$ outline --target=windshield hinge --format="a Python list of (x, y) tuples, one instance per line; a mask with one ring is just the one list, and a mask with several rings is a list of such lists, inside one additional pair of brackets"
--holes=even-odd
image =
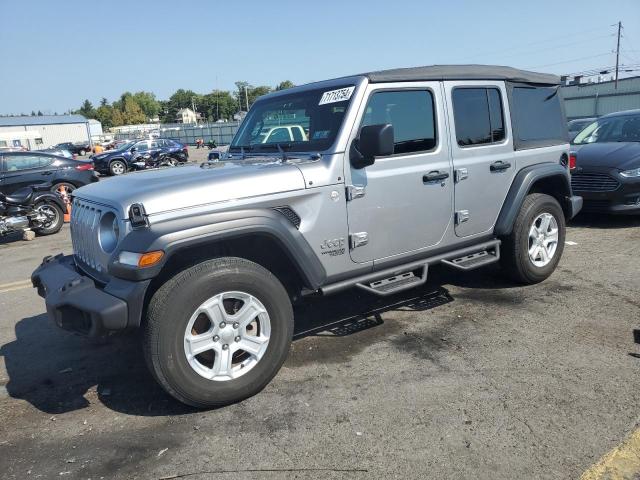
[(349, 201), (366, 196), (365, 195), (365, 186), (350, 185), (346, 186), (346, 197), (348, 201)]

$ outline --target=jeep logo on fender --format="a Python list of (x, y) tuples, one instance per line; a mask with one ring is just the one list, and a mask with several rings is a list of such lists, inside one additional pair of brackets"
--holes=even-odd
[(345, 238), (337, 238), (335, 239), (329, 239), (325, 240), (320, 246), (322, 255), (327, 255), (332, 256), (343, 255), (345, 252), (344, 244), (345, 246)]

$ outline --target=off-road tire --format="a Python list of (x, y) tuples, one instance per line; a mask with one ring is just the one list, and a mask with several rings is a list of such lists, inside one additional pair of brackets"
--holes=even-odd
[[(120, 160), (113, 160), (109, 165), (109, 173), (111, 176), (115, 176), (120, 175), (126, 173), (127, 169), (126, 163), (124, 161)], [(114, 170), (114, 165), (122, 165), (122, 173), (116, 173)]]
[[(142, 334), (143, 350), (148, 367), (155, 378), (168, 393), (181, 402), (199, 408), (212, 408), (234, 403), (256, 394), (264, 388), (277, 373), (287, 357), (293, 333), (293, 309), (285, 288), (273, 274), (261, 266), (245, 259), (233, 257), (222, 257), (203, 262), (181, 272), (169, 280), (155, 292), (149, 304)], [(191, 315), (204, 301), (219, 293), (235, 290), (243, 291), (259, 299), (266, 309), (270, 317), (271, 331), (268, 347), (260, 361), (248, 372), (234, 379), (223, 381), (208, 380), (194, 371), (187, 361), (184, 346), (184, 333)]]
[[(515, 220), (512, 231), (509, 235), (502, 238), (501, 251), (501, 262), (504, 273), (517, 282), (524, 284), (534, 284), (543, 281), (553, 273), (563, 253), (566, 232), (565, 219), (563, 211), (557, 200), (553, 197), (545, 194), (533, 193), (526, 197)], [(558, 245), (552, 259), (547, 265), (540, 267), (534, 265), (529, 256), (529, 230), (535, 218), (542, 213), (548, 213), (554, 216), (558, 225)]]
[(37, 209), (46, 204), (48, 207), (55, 209), (57, 213), (57, 220), (48, 227), (34, 228), (32, 229), (37, 235), (41, 236), (45, 236), (54, 234), (60, 231), (64, 223), (64, 213), (60, 206), (56, 203), (51, 201), (43, 201), (45, 202), (40, 202), (35, 205), (33, 209)]

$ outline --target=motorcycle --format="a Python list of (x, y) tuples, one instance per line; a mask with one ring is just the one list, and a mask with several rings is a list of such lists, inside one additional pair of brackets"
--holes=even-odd
[(55, 234), (62, 228), (66, 206), (63, 199), (58, 195), (50, 191), (52, 185), (46, 184), (37, 186), (21, 188), (8, 196), (0, 192), (0, 236), (16, 232), (21, 232), (32, 230), (39, 235), (48, 235)]
[(176, 167), (180, 162), (169, 154), (162, 152), (154, 155), (150, 154), (146, 154), (136, 157), (133, 163), (135, 169), (140, 170), (150, 169), (164, 167)]

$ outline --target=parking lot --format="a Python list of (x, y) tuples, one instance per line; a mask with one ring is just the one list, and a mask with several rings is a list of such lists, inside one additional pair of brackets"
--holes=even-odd
[(11, 236), (0, 243), (3, 271), (0, 290), (0, 467), (3, 478), (214, 478), (280, 479), (285, 478), (419, 478), (556, 479), (583, 478), (638, 478), (613, 475), (639, 466), (625, 461), (625, 449), (639, 449), (637, 430), (640, 410), (638, 346), (633, 343), (633, 329), (640, 326), (639, 219), (580, 217), (569, 228), (564, 256), (557, 271), (545, 283), (529, 287), (516, 287), (491, 269), (464, 275), (434, 267), (427, 286), (382, 300), (354, 291), (304, 304), (296, 309), (297, 337), (284, 368), (262, 393), (241, 403), (212, 411), (195, 411), (175, 402), (149, 376), (135, 338), (114, 338), (105, 342), (90, 341), (56, 329), (46, 319), (43, 302), (28, 284), (29, 275), (45, 255), (71, 251), (68, 225), (60, 234), (26, 243)]

